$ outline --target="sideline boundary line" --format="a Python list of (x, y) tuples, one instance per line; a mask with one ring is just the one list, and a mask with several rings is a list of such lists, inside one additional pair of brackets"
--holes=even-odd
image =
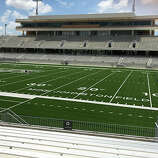
[(124, 107), (136, 109), (142, 109), (147, 110), (158, 111), (158, 108), (137, 106), (129, 105), (120, 104), (105, 102), (92, 101), (77, 99), (66, 98), (56, 97), (52, 97), (44, 96), (36, 95), (22, 94), (12, 93), (0, 92), (0, 96), (5, 96), (14, 97), (18, 98), (16, 97), (23, 98), (28, 98), (28, 100), (15, 105), (11, 107), (4, 110), (0, 111), (1, 112), (6, 111), (8, 109), (8, 110), (20, 105), (30, 101), (36, 98), (48, 99), (59, 100), (66, 101), (75, 102), (86, 103), (93, 104), (104, 105), (111, 106), (120, 107)]

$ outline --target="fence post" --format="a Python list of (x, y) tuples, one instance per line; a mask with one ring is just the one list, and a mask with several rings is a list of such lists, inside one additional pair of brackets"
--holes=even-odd
[(155, 127), (156, 125), (155, 130), (155, 136), (157, 140), (158, 138), (158, 121), (156, 122), (155, 123)]

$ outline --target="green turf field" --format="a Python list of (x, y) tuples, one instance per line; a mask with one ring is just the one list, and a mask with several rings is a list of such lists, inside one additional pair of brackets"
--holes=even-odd
[(1, 113), (8, 109), (20, 115), (39, 117), (53, 118), (84, 121), (107, 123), (125, 125), (147, 127), (154, 127), (158, 117), (158, 71), (154, 70), (142, 70), (118, 68), (109, 68), (87, 67), (61, 66), (30, 64), (0, 63), (0, 107)]

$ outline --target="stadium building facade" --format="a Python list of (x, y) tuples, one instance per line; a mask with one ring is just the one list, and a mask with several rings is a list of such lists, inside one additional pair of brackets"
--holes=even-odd
[(31, 16), (26, 19), (18, 19), (15, 21), (21, 25), (15, 29), (22, 32), (22, 36), (18, 37), (5, 37), (5, 39), (1, 40), (0, 48), (1, 52), (30, 52), (47, 53), (68, 54), (77, 55), (75, 54), (98, 55), (106, 55), (111, 54), (118, 55), (123, 54), (128, 55), (141, 55), (152, 56), (157, 55), (158, 47), (158, 38), (155, 34), (155, 31), (158, 30), (158, 26), (155, 21), (158, 19), (158, 15), (146, 16), (136, 16), (135, 13), (114, 13), (112, 14), (96, 14), (74, 15), (64, 15), (42, 16)]

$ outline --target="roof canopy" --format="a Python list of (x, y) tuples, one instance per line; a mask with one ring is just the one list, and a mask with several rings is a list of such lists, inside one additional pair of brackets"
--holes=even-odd
[(140, 16), (136, 16), (135, 13), (131, 12), (127, 13), (127, 12), (125, 13), (116, 13), (100, 14), (86, 14), (70, 15), (54, 15), (34, 16), (29, 16), (29, 18), (27, 19), (17, 19), (16, 22), (26, 22), (47, 21), (80, 21), (78, 20), (82, 21), (99, 20), (150, 20), (148, 19), (154, 20), (158, 19), (158, 15), (154, 15)]

